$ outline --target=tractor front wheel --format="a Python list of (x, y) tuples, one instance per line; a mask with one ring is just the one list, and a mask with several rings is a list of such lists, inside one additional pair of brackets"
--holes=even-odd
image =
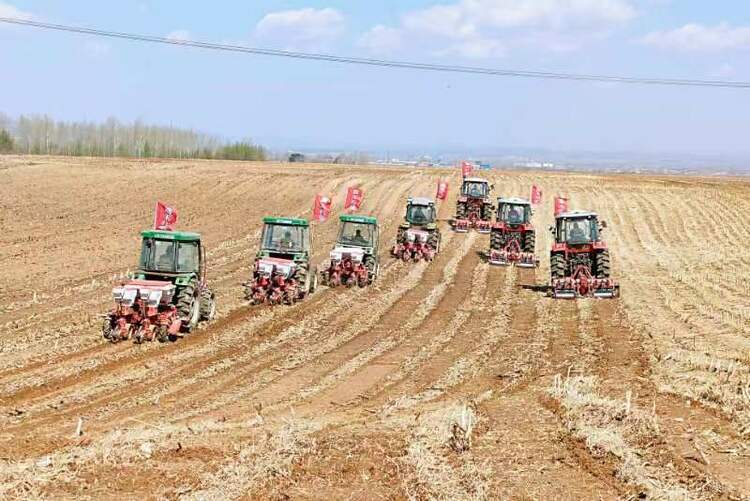
[(597, 254), (595, 258), (596, 270), (596, 278), (601, 279), (606, 279), (610, 277), (610, 259), (608, 250), (604, 250)]
[(466, 219), (467, 215), (467, 208), (465, 203), (461, 202), (459, 202), (458, 204), (457, 202), (456, 213), (456, 219)]
[(435, 253), (439, 252), (441, 236), (439, 230), (434, 230), (436, 231), (431, 232), (428, 238), (428, 245), (433, 249)]
[(560, 279), (565, 278), (566, 272), (566, 265), (565, 258), (563, 254), (553, 254), (551, 257), (551, 262), (550, 267), (551, 275), (553, 279)]

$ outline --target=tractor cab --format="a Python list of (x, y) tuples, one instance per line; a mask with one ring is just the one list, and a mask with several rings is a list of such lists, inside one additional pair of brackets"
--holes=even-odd
[(273, 258), (284, 259), (297, 262), (309, 260), (311, 241), (309, 225), (308, 221), (304, 219), (276, 217), (265, 217), (261, 240), (261, 245), (258, 254), (258, 258)]
[(601, 229), (606, 227), (606, 223), (599, 221), (597, 213), (581, 211), (574, 211), (560, 214), (556, 216), (556, 225), (550, 228), (555, 237), (555, 243), (570, 246), (587, 245), (599, 241)]
[(463, 197), (477, 199), (483, 199), (488, 198), (493, 187), (487, 180), (480, 178), (470, 178), (468, 177), (463, 179), (461, 190), (461, 194)]
[(530, 202), (528, 200), (520, 198), (498, 198), (497, 221), (502, 222), (508, 225), (513, 226), (525, 225), (530, 223), (533, 212)]
[(180, 285), (186, 285), (195, 278), (204, 274), (205, 258), (204, 249), (201, 245), (201, 237), (197, 233), (178, 231), (146, 230), (141, 233), (142, 243), (140, 259), (137, 273), (135, 278), (143, 280), (157, 280), (168, 281)]
[(407, 201), (407, 207), (405, 217), (406, 222), (413, 226), (422, 227), (434, 227), (436, 224), (437, 215), (434, 201), (427, 198), (409, 198)]
[(366, 255), (377, 254), (379, 235), (378, 224), (376, 218), (367, 216), (349, 215), (340, 215), (340, 222), (341, 223), (336, 243), (337, 247), (351, 248), (355, 247), (364, 249)]

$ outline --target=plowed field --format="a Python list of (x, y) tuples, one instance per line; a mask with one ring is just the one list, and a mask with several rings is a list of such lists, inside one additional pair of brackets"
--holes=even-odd
[[(746, 251), (750, 243), (750, 185), (745, 180), (490, 171), (496, 195), (527, 196), (533, 183), (546, 194), (535, 216), (539, 270), (491, 267), (482, 258), (489, 236), (452, 233), (444, 222), (443, 248), (432, 263), (398, 263), (387, 256), (408, 196), (433, 196), (438, 177), (450, 176), (451, 196), (439, 209), (441, 219), (453, 216), (458, 173), (438, 170), (258, 163), (68, 159), (0, 156), (0, 498), (369, 499), (618, 499), (632, 496), (730, 499), (750, 496), (750, 260)], [(264, 215), (308, 216), (315, 192), (333, 193), (339, 210), (347, 187), (357, 183), (365, 190), (363, 213), (376, 215), (382, 224), (381, 277), (373, 287), (322, 289), (297, 306), (248, 306), (239, 284), (248, 277)], [(112, 284), (135, 266), (141, 230), (149, 225), (155, 200), (171, 201), (179, 210), (181, 229), (200, 231), (209, 250), (209, 280), (218, 297), (218, 319), (176, 343), (110, 344), (101, 337), (99, 315), (110, 307)], [(524, 286), (547, 282), (553, 194), (568, 195), (572, 208), (596, 210), (606, 221), (614, 275), (622, 285), (621, 299), (556, 301)], [(314, 226), (315, 259), (324, 261), (336, 236), (336, 218)]]

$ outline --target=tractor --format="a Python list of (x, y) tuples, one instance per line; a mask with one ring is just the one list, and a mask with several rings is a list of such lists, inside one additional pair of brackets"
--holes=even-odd
[(531, 222), (533, 211), (529, 201), (522, 198), (498, 198), (496, 220), (492, 225), (490, 236), (490, 250), (488, 256), (489, 263), (496, 265), (515, 265), (521, 267), (533, 268), (538, 266), (538, 261), (535, 257), (535, 230)]
[(113, 342), (132, 338), (137, 342), (157, 340), (163, 342), (176, 339), (193, 330), (199, 322), (212, 320), (216, 310), (214, 294), (206, 284), (206, 257), (200, 234), (180, 231), (146, 230), (141, 233), (142, 242), (139, 266), (132, 279), (125, 280), (113, 288), (114, 307), (106, 316), (103, 326), (103, 336)]
[(315, 267), (311, 261), (311, 235), (308, 221), (304, 219), (281, 217), (265, 217), (261, 240), (261, 246), (255, 258), (251, 279), (243, 284), (246, 298), (253, 304), (267, 303), (274, 305), (283, 303), (290, 305), (304, 298), (315, 291), (318, 279)]
[(379, 260), (378, 256), (379, 238), (379, 230), (376, 218), (367, 216), (353, 215), (341, 215), (339, 233), (334, 247), (330, 253), (330, 263), (321, 273), (321, 280), (323, 284), (333, 287), (340, 285), (365, 287), (367, 285), (372, 284), (379, 274)]
[(607, 222), (600, 222), (596, 213), (583, 211), (562, 212), (556, 216), (556, 225), (549, 228), (555, 237), (550, 256), (551, 284), (551, 295), (556, 298), (571, 299), (582, 297), (612, 298), (619, 295), (619, 286), (610, 278), (610, 258), (608, 245), (599, 237)]
[(456, 215), (453, 224), (453, 229), (457, 232), (466, 232), (473, 227), (480, 233), (490, 233), (492, 213), (494, 209), (490, 197), (490, 193), (494, 187), (486, 179), (465, 177), (462, 182), (461, 193), (457, 200)]
[(441, 234), (437, 224), (437, 212), (434, 200), (426, 198), (408, 198), (404, 221), (399, 226), (395, 244), (392, 250), (392, 255), (406, 262), (411, 260), (417, 262), (423, 259), (429, 261), (433, 259), (435, 254), (440, 251)]

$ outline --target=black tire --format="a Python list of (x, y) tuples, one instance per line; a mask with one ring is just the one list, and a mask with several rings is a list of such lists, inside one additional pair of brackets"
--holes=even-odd
[(503, 236), (501, 231), (497, 231), (493, 230), (490, 236), (490, 250), (502, 250), (503, 246)]
[(114, 339), (115, 331), (111, 316), (107, 316), (103, 321), (102, 330), (102, 334), (104, 338), (113, 342), (117, 341)]
[(524, 252), (533, 253), (535, 252), (535, 231), (529, 231), (524, 234), (523, 249)]
[(565, 258), (563, 254), (552, 254), (550, 267), (551, 275), (553, 279), (561, 278), (565, 278), (566, 274), (566, 265)]
[(403, 229), (405, 228), (399, 227), (397, 231), (397, 235), (396, 239), (397, 243), (402, 243), (404, 239), (405, 231), (407, 230)]
[(466, 219), (467, 215), (467, 211), (466, 204), (462, 202), (458, 202), (457, 204), (456, 211), (456, 219)]
[(427, 243), (433, 249), (437, 252), (439, 245), (440, 237), (439, 233), (437, 230), (430, 232)]
[(306, 264), (300, 264), (295, 272), (293, 278), (298, 282), (296, 283), (300, 286), (298, 299), (304, 298), (307, 294), (312, 292), (314, 290), (314, 286), (312, 283), (308, 284), (308, 269)]
[(377, 268), (376, 270), (377, 264), (374, 256), (367, 256), (364, 261), (364, 264), (368, 271), (368, 278), (367, 283), (371, 285), (376, 277)]
[(200, 306), (200, 321), (211, 321), (215, 317), (216, 309), (215, 297), (211, 290), (206, 287), (201, 291)]
[(191, 332), (197, 325), (200, 319), (200, 296), (196, 294), (196, 285), (195, 281), (191, 281), (188, 285), (184, 286), (178, 293), (176, 305), (179, 317), (183, 321), (181, 329), (184, 332)]
[(595, 255), (596, 274), (596, 278), (605, 279), (610, 277), (610, 268), (611, 270), (609, 252), (608, 250), (604, 250)]
[(483, 203), (483, 204), (480, 211), (480, 218), (484, 221), (491, 221), (492, 217), (492, 213), (494, 209), (491, 203)]

